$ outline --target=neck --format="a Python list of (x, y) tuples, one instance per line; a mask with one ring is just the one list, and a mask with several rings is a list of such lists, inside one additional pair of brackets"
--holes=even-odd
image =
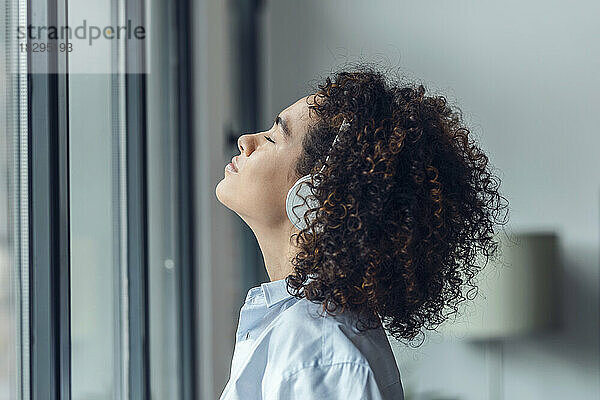
[(296, 231), (292, 224), (287, 221), (276, 227), (251, 227), (256, 237), (263, 256), (264, 263), (269, 277), (271, 281), (282, 279), (286, 277), (292, 273), (293, 269), (291, 262), (298, 249), (294, 245), (291, 236)]

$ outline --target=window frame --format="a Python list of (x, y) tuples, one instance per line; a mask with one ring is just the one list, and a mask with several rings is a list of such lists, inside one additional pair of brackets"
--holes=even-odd
[[(71, 400), (70, 231), (68, 52), (27, 53), (28, 163), (29, 304), (30, 388), (31, 399)], [(143, 71), (146, 60), (146, 42), (128, 41), (124, 50), (126, 72), (118, 77), (124, 82), (125, 158), (126, 235), (127, 273), (127, 343), (118, 344), (127, 346), (128, 363), (125, 369), (127, 386), (122, 393), (126, 399), (145, 399), (150, 397), (149, 369), (148, 250), (147, 230), (148, 222), (146, 169), (147, 165), (146, 131), (147, 117), (146, 94), (146, 74), (128, 71)], [(194, 218), (191, 91), (190, 0), (176, 0), (177, 46), (176, 88), (178, 108), (176, 138), (176, 231), (177, 299), (179, 347), (178, 351), (180, 399), (195, 399), (196, 388), (196, 317), (193, 262)], [(39, 26), (67, 26), (67, 0), (27, 0), (27, 24)], [(145, 21), (145, 0), (117, 0), (124, 12), (124, 19), (143, 26)], [(21, 396), (30, 400), (26, 393)]]
[(179, 346), (180, 400), (192, 400), (196, 398), (197, 389), (196, 330), (196, 305), (195, 270), (193, 266), (196, 255), (194, 249), (196, 234), (193, 223), (197, 217), (194, 206), (196, 202), (195, 196), (194, 153), (192, 110), (192, 93), (193, 83), (191, 70), (192, 56), (192, 33), (191, 29), (192, 5), (190, 0), (178, 0), (174, 1), (177, 51), (176, 85), (177, 99), (177, 125), (176, 166), (179, 173), (175, 174), (177, 182), (176, 203), (176, 266), (176, 276), (179, 292), (178, 300)]
[[(67, 66), (66, 53), (54, 52), (27, 53), (28, 106), (29, 110), (28, 128), (29, 236), (30, 374), (30, 394), (33, 399), (70, 399), (70, 284), (69, 239), (68, 112), (68, 75), (63, 73)], [(66, 4), (64, 0), (28, 0), (27, 24), (41, 26), (56, 26), (66, 23)], [(38, 73), (46, 70), (50, 73)]]

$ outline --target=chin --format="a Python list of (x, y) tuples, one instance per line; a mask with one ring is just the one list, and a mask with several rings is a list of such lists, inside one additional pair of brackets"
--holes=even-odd
[(250, 190), (244, 190), (242, 191), (237, 181), (231, 180), (226, 176), (215, 186), (215, 194), (219, 202), (227, 208), (234, 212), (250, 226), (250, 222), (258, 223), (265, 226), (273, 225), (280, 222), (282, 215), (274, 210), (283, 210), (283, 215), (287, 220), (287, 214), (285, 214), (285, 203), (280, 201), (280, 196), (265, 196), (264, 192), (258, 194), (254, 191)]
[(215, 190), (215, 194), (217, 198), (218, 201), (224, 205), (227, 206), (227, 201), (226, 188), (223, 187), (225, 182), (225, 179), (223, 179), (216, 185)]
[(232, 211), (238, 213), (239, 203), (239, 190), (236, 190), (226, 178), (224, 178), (216, 185), (215, 190), (215, 194), (218, 201), (223, 205)]

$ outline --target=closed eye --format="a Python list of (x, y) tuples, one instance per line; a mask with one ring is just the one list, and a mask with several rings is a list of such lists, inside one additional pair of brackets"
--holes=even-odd
[(264, 136), (265, 139), (273, 143), (275, 143), (275, 141), (274, 141), (268, 136)]

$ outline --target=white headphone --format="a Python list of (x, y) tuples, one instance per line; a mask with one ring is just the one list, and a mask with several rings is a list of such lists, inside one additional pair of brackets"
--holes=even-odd
[[(294, 226), (300, 230), (305, 229), (306, 225), (303, 216), (311, 208), (316, 208), (319, 204), (308, 183), (311, 179), (311, 174), (299, 178), (289, 190), (286, 197), (286, 208), (287, 216)], [(339, 133), (348, 129), (351, 124), (344, 119), (337, 134), (336, 135), (329, 151), (330, 153), (338, 139)], [(320, 170), (321, 173), (323, 171), (330, 156), (329, 152), (324, 164)], [(312, 215), (306, 217), (310, 220), (315, 217)]]

